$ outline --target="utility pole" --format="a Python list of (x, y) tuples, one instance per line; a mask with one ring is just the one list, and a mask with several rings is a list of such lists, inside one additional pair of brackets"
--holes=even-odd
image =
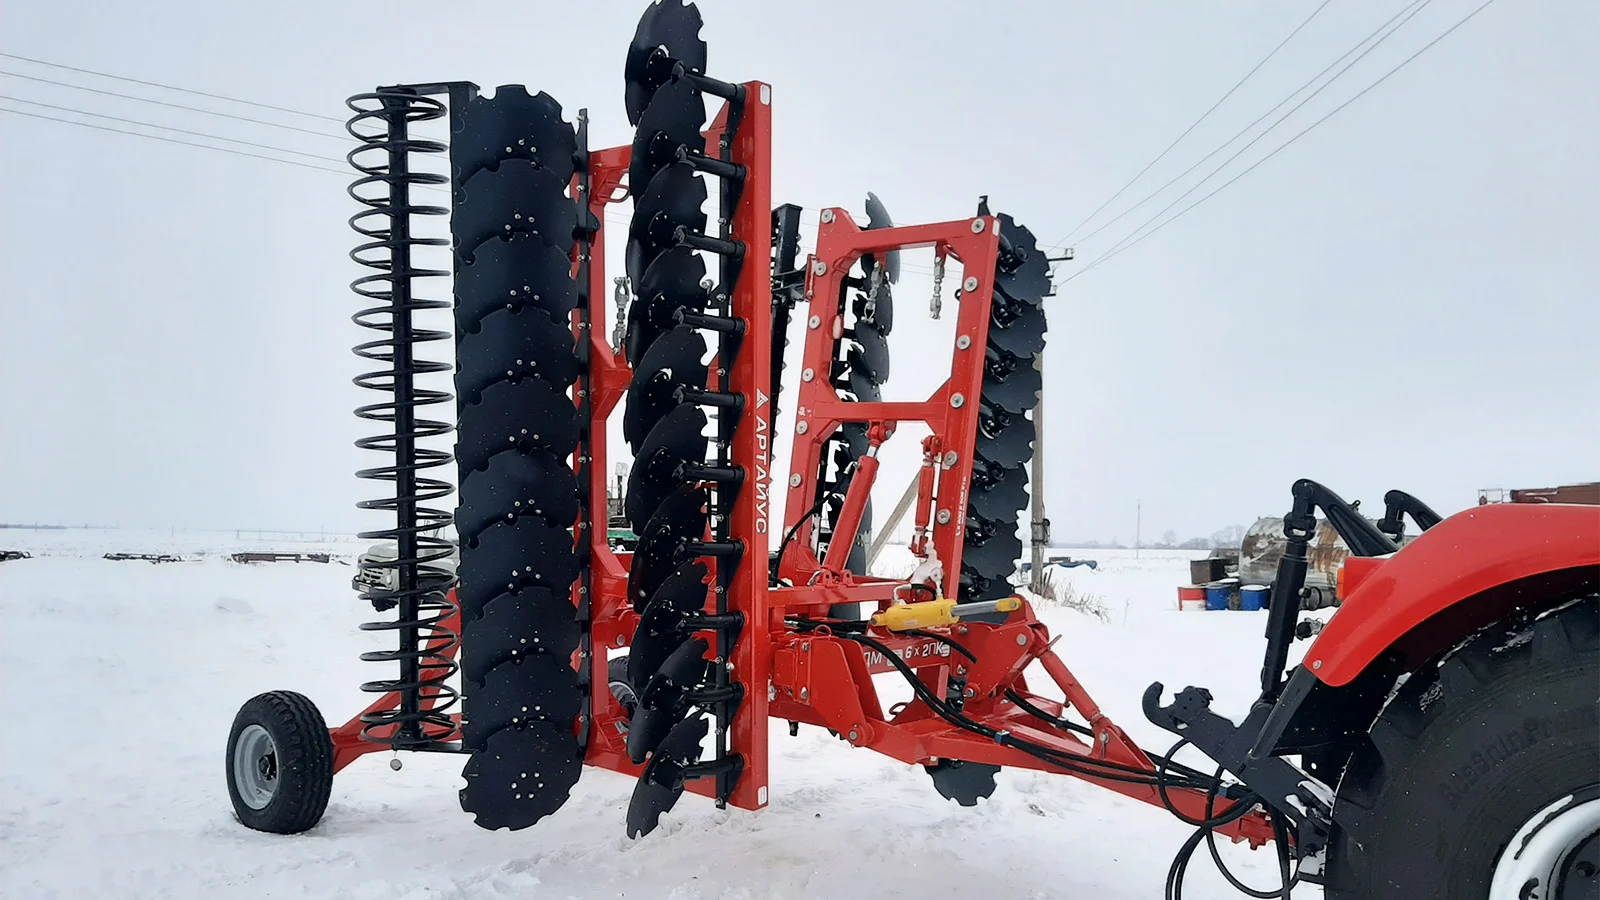
[[(1044, 485), (1045, 460), (1043, 412), (1045, 405), (1041, 386), (1040, 401), (1035, 408), (1033, 417), (1035, 432), (1034, 453), (1031, 464), (1032, 476), (1031, 568), (1030, 589), (1036, 594), (1042, 595), (1045, 586), (1044, 563), (1046, 547), (1049, 541), (1049, 521), (1046, 515)], [(1034, 365), (1041, 373), (1042, 386), (1043, 353), (1035, 355)]]
[(1142, 523), (1142, 499), (1136, 502), (1136, 513), (1135, 552), (1136, 559), (1139, 558), (1140, 541), (1140, 531)]

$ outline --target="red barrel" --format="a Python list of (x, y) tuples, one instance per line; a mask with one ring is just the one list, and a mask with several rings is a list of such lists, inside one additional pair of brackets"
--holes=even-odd
[(1206, 592), (1204, 586), (1189, 585), (1178, 587), (1178, 607), (1180, 611), (1204, 611), (1206, 607)]

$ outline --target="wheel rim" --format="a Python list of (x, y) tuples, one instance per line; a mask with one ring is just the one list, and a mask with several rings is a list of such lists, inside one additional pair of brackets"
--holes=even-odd
[(279, 774), (276, 747), (271, 735), (260, 724), (251, 724), (241, 731), (234, 749), (232, 764), (237, 794), (246, 806), (255, 810), (263, 809), (270, 803), (275, 793)]
[(1518, 830), (1497, 863), (1491, 883), (1489, 900), (1552, 900), (1563, 897), (1586, 898), (1600, 892), (1600, 784), (1595, 784), (1562, 798), (1540, 810)]

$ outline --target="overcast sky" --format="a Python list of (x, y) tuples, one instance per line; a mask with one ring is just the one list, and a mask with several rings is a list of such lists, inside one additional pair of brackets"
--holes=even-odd
[[(1448, 512), (1472, 504), (1478, 488), (1538, 486), (1600, 477), (1599, 253), (1600, 5), (1586, 0), (1500, 0), (1380, 86), (1175, 224), (1070, 282), (1051, 300), (1046, 392), (1050, 514), (1058, 537), (1132, 538), (1137, 503), (1147, 541), (1170, 529), (1186, 536), (1284, 511), (1293, 479), (1309, 475), (1374, 508), (1387, 488), (1406, 487)], [(0, 142), (0, 520), (152, 526), (353, 530), (377, 524), (354, 507), (372, 489), (351, 474), (377, 457), (354, 450), (356, 390), (349, 202), (340, 175), (4, 114)], [(712, 75), (775, 85), (776, 200), (857, 210), (872, 189), (902, 223), (967, 217), (981, 193), (1053, 244), (1107, 199), (1311, 13), (1317, 2), (864, 2), (762, 3), (702, 0)], [(0, 51), (340, 117), (344, 97), (383, 82), (470, 79), (481, 85), (524, 83), (592, 113), (595, 147), (626, 142), (621, 61), (643, 3), (160, 3), (10, 2)], [(1085, 231), (1090, 231), (1204, 156), (1402, 9), (1404, 0), (1333, 0), (1271, 61)], [(1366, 86), (1475, 8), (1480, 0), (1432, 0), (1414, 19), (1196, 194), (1198, 198)], [(30, 100), (338, 157), (339, 141), (5, 77), (1, 93)], [(951, 322), (928, 323), (926, 277), (910, 270), (898, 296), (892, 398), (928, 389), (922, 337)], [(336, 132), (338, 125), (5, 60), (3, 70)], [(1208, 168), (1077, 246), (1060, 279), (1080, 271), (1207, 172)], [(888, 509), (915, 463), (909, 431), (885, 468), (879, 509)], [(4, 107), (79, 120), (77, 115), (7, 101)]]

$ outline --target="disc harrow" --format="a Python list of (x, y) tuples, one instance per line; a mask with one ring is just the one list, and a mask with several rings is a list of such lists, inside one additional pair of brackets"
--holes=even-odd
[[(394, 335), (357, 351), (394, 365), (362, 386), (393, 390), (394, 402), (363, 407), (363, 416), (393, 423), (395, 432), (363, 443), (396, 458), (365, 477), (396, 483), (395, 496), (368, 504), (396, 516), (398, 592), (368, 598), (397, 616), (368, 628), (396, 635), (398, 646), (367, 657), (402, 669), (399, 676), (363, 686), (382, 697), (331, 736), (334, 771), (379, 748), (465, 753), (460, 804), (482, 828), (526, 829), (562, 807), (586, 765), (635, 778), (623, 825), (630, 838), (649, 834), (688, 792), (747, 810), (768, 806), (772, 722), (821, 727), (845, 742), (927, 770), (937, 793), (968, 806), (993, 793), (1002, 766), (1072, 774), (1200, 821), (1229, 817), (1215, 832), (1260, 841), (1273, 836), (1268, 816), (1236, 798), (1217, 796), (1217, 780), (1145, 753), (1102, 714), (1052, 648), (1051, 637), (1010, 581), (1023, 550), (1016, 526), (1028, 499), (1052, 263), (1027, 228), (980, 203), (975, 214), (941, 222), (896, 225), (878, 195), (867, 194), (861, 223), (842, 207), (821, 208), (812, 252), (801, 252), (800, 206), (772, 203), (773, 88), (713, 77), (699, 9), (683, 0), (656, 0), (645, 7), (623, 59), (623, 106), (634, 133), (624, 145), (590, 150), (586, 109), (570, 123), (553, 97), (511, 85), (483, 97), (467, 82), (382, 88), (355, 107), (386, 124), (359, 153), (388, 153), (388, 166), (363, 163), (360, 185), (382, 184), (388, 197), (367, 196), (361, 255), (372, 270), (356, 291), (389, 304), (357, 319)], [(881, 450), (909, 422), (927, 426), (914, 492), (913, 573), (890, 579), (867, 571)], [(955, 267), (953, 346), (897, 355), (895, 292), (909, 289), (900, 256), (916, 250), (934, 254), (933, 317), (939, 318), (947, 267)], [(454, 461), (458, 476), (453, 528), (460, 558), (448, 596), (448, 540), (423, 535), (446, 518), (419, 505), (450, 490), (417, 472)], [(412, 357), (412, 344), (454, 338), (454, 394), (417, 387), (410, 378), (448, 368)], [(925, 398), (886, 399), (895, 369), (949, 361), (949, 376)], [(416, 445), (451, 426), (415, 417), (417, 407), (456, 401), (454, 455)], [(794, 409), (788, 468), (773, 472), (779, 392)], [(410, 217), (451, 214), (451, 239), (411, 236)], [(411, 281), (453, 275), (453, 304), (418, 298)], [(411, 248), (449, 246), (452, 272), (424, 269), (408, 259)], [(410, 123), (450, 115), (449, 144), (407, 136)], [(915, 699), (886, 706), (872, 676), (904, 676)], [(408, 154), (449, 151), (450, 177), (411, 169)], [(411, 189), (449, 184), (451, 208), (412, 205)], [(453, 305), (453, 330), (430, 332), (409, 315)], [(1028, 687), (1041, 668), (1065, 700), (1045, 698)], [(786, 353), (791, 316), (804, 342)]]

